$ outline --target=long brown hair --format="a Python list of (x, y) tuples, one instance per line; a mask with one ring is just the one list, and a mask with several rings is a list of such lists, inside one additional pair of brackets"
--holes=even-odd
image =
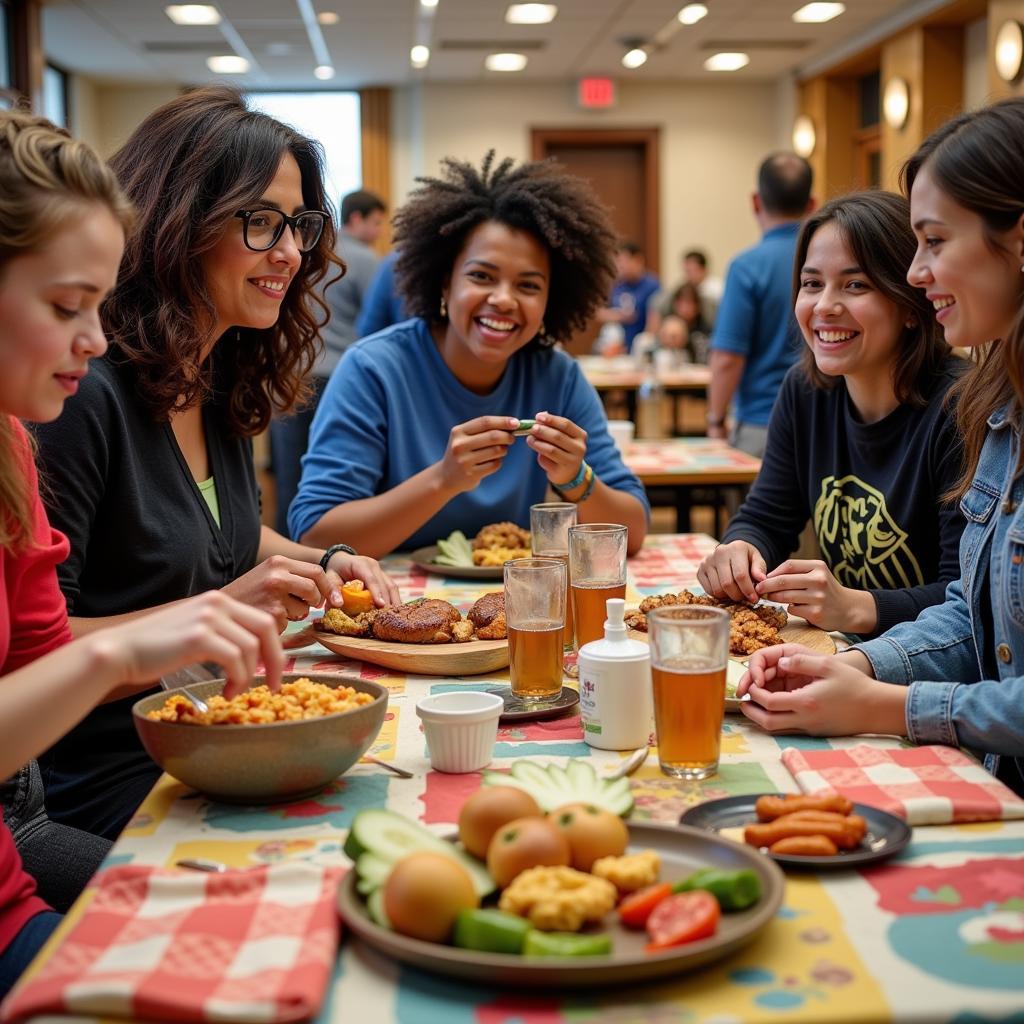
[[(919, 173), (925, 166), (936, 185), (958, 204), (982, 217), (991, 250), (1009, 259), (1015, 258), (995, 241), (998, 235), (1011, 229), (1024, 214), (1024, 160), (1020, 146), (1024, 135), (1024, 97), (1016, 97), (955, 117), (930, 135), (901, 169), (901, 184), (908, 197)], [(988, 430), (987, 421), (998, 408), (1009, 404), (1012, 417), (1019, 419), (1024, 408), (1024, 301), (1020, 304), (1008, 336), (978, 350), (973, 367), (951, 390), (950, 396), (956, 403), (956, 422), (963, 436), (965, 469), (949, 496), (960, 498), (970, 487)]]
[(134, 366), (139, 394), (157, 420), (167, 419), (171, 411), (200, 404), (215, 391), (226, 395), (224, 418), (231, 432), (249, 437), (265, 429), (274, 411), (287, 411), (307, 396), (305, 382), (320, 347), (319, 329), (327, 319), (327, 309), (315, 288), (332, 264), (341, 265), (334, 255), (335, 230), (329, 220), (316, 247), (302, 257), (302, 263), (284, 297), (278, 322), (268, 329), (236, 328), (218, 341), (211, 359), (201, 366), (202, 354), (217, 313), (204, 276), (202, 256), (217, 244), (237, 211), (259, 198), (277, 173), (282, 157), (289, 152), (300, 168), (304, 203), (308, 209), (330, 211), (323, 184), (321, 147), (264, 113), (247, 109), (240, 93), (227, 87), (208, 87), (185, 93), (149, 114), (110, 162), (140, 214), (139, 230), (126, 247), (116, 288), (100, 311), (111, 340), (111, 358)]
[[(872, 190), (854, 193), (831, 200), (809, 216), (803, 225), (798, 239), (794, 264), (794, 303), (800, 291), (801, 273), (813, 235), (825, 224), (833, 223), (864, 274), (881, 294), (901, 310), (905, 318), (912, 314), (914, 325), (903, 329), (892, 371), (894, 393), (899, 402), (923, 408), (931, 395), (931, 385), (951, 351), (935, 318), (935, 311), (922, 290), (909, 284), (906, 276), (916, 250), (916, 240), (910, 225), (909, 204), (905, 198), (890, 192)], [(820, 371), (809, 346), (803, 345), (800, 367), (813, 385), (826, 390), (835, 387), (839, 380)]]
[[(65, 228), (77, 222), (86, 214), (90, 205), (100, 204), (110, 211), (127, 233), (132, 225), (132, 209), (111, 171), (88, 145), (72, 138), (46, 120), (20, 111), (0, 111), (0, 278), (11, 261), (45, 247)], [(24, 467), (32, 451), (26, 452), (15, 420), (0, 411), (0, 547), (16, 549), (29, 542), (32, 528), (32, 498)]]

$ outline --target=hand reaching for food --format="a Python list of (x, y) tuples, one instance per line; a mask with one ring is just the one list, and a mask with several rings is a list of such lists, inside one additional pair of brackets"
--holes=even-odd
[(874, 599), (869, 592), (845, 587), (836, 578), (825, 563), (819, 560), (789, 559), (778, 566), (756, 584), (756, 594), (765, 599), (788, 605), (792, 614), (801, 616), (810, 623), (826, 630), (838, 629), (855, 633), (871, 633), (877, 625), (877, 610)]
[(756, 547), (748, 542), (742, 540), (720, 545), (698, 567), (697, 578), (705, 592), (717, 598), (726, 598), (733, 601), (757, 604), (761, 596), (757, 587), (768, 575), (765, 560)]
[(457, 494), (472, 490), (485, 478), (499, 469), (510, 445), (515, 441), (514, 431), (519, 427), (519, 419), (503, 416), (481, 416), (452, 428), (444, 456), (438, 464), (443, 487)]
[(586, 453), (587, 433), (569, 419), (546, 412), (538, 412), (534, 424), (526, 438), (526, 444), (538, 455), (538, 463), (552, 485), (562, 487), (577, 477)]

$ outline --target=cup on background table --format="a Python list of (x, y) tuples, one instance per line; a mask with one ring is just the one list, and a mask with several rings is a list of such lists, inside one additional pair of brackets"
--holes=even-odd
[(616, 524), (580, 524), (569, 529), (569, 569), (577, 650), (586, 643), (603, 638), (606, 613), (606, 603), (609, 598), (624, 598), (626, 587), (626, 563), (627, 527)]
[(524, 558), (506, 562), (504, 566), (504, 593), (510, 660), (511, 693), (523, 709), (539, 708), (558, 699), (562, 689), (567, 567), (564, 561), (542, 558)]
[(574, 632), (571, 597), (568, 588), (571, 577), (568, 571), (569, 529), (577, 524), (577, 505), (569, 502), (551, 502), (532, 505), (530, 509), (532, 552), (534, 557), (560, 561), (566, 564), (567, 574), (563, 649), (570, 652), (573, 648)]
[(608, 420), (608, 431), (621, 455), (625, 454), (633, 440), (635, 435), (635, 425), (632, 421), (626, 420)]
[(717, 773), (725, 702), (725, 688), (729, 649), (730, 616), (723, 609), (711, 607), (688, 605), (656, 608), (647, 614), (650, 645), (655, 719), (661, 773), (676, 778), (695, 781)]

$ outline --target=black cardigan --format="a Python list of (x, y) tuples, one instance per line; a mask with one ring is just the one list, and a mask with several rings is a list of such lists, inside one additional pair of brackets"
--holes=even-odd
[(721, 543), (745, 539), (762, 553), (770, 572), (796, 548), (801, 530), (811, 520), (826, 563), (842, 585), (871, 592), (878, 612), (877, 634), (902, 621), (913, 620), (925, 607), (942, 602), (946, 585), (959, 577), (959, 540), (965, 524), (956, 502), (940, 503), (940, 497), (956, 483), (963, 453), (951, 414), (945, 407), (946, 394), (965, 363), (951, 356), (943, 373), (928, 385), (928, 404), (923, 410), (902, 405), (876, 424), (860, 423), (842, 378), (831, 391), (814, 387), (799, 367), (789, 370), (772, 413), (762, 468), (744, 504), (728, 526)]
[[(52, 524), (68, 536), (72, 553), (57, 571), (70, 615), (84, 617), (108, 616), (143, 609), (224, 586), (256, 565), (260, 536), (260, 503), (250, 440), (231, 436), (214, 400), (203, 409), (206, 441), (220, 509), (219, 529), (196, 485), (168, 422), (157, 422), (139, 397), (131, 368), (105, 358), (93, 360), (79, 390), (56, 421), (36, 427), (43, 498)], [(127, 789), (119, 802), (116, 789), (135, 783), (132, 793), (155, 780), (158, 771), (140, 746), (129, 712), (137, 696), (99, 706), (42, 758), (50, 817), (108, 835), (134, 811)]]

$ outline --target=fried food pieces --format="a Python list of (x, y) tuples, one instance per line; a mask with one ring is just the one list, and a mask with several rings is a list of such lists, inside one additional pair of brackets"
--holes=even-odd
[(656, 608), (689, 604), (721, 608), (729, 613), (731, 619), (730, 630), (730, 654), (736, 656), (747, 656), (763, 648), (784, 642), (778, 631), (788, 622), (788, 615), (783, 609), (770, 605), (751, 606), (729, 601), (722, 601), (708, 595), (695, 594), (687, 590), (681, 590), (678, 594), (670, 593), (645, 598), (641, 603), (638, 610), (627, 614), (624, 619), (628, 627), (641, 632), (647, 632), (646, 613)]
[(373, 610), (353, 616), (348, 615), (342, 608), (330, 608), (325, 613), (321, 621), (321, 628), (344, 636), (357, 637), (364, 637), (370, 635), (374, 619), (378, 611)]
[(835, 856), (839, 850), (852, 850), (861, 845), (867, 830), (866, 820), (853, 812), (854, 805), (846, 798), (834, 793), (822, 793), (815, 795), (766, 795), (758, 798), (755, 807), (759, 823), (747, 826), (744, 831), (745, 842), (760, 847), (766, 847), (773, 853), (804, 856)]
[(485, 595), (476, 601), (467, 616), (475, 628), (477, 637), (481, 639), (507, 639), (507, 623), (505, 614), (504, 597), (503, 592), (492, 592)]
[(482, 528), (472, 542), (474, 566), (502, 566), (504, 562), (518, 558), (530, 557), (530, 533), (509, 520), (497, 523), (490, 524)]
[(452, 641), (454, 636), (452, 626), (462, 618), (460, 612), (448, 602), (437, 599), (421, 599), (404, 605), (384, 607), (378, 611), (373, 624), (373, 635), (376, 639), (409, 643), (447, 643)]

